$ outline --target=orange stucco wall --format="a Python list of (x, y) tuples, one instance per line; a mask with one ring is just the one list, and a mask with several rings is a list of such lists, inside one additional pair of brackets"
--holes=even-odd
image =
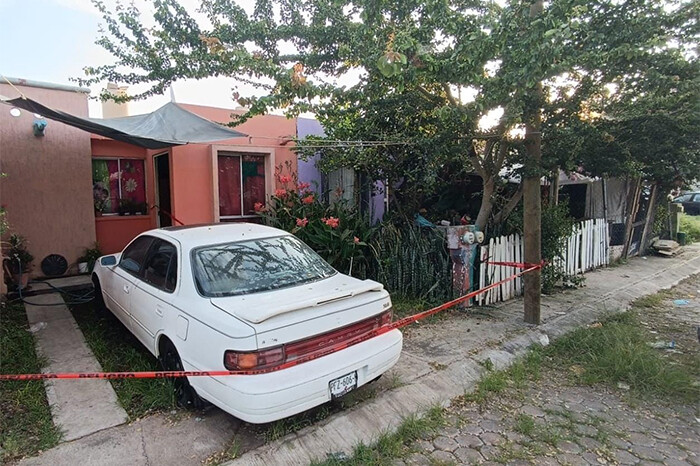
[[(149, 210), (149, 215), (131, 215), (127, 216), (109, 215), (94, 218), (97, 240), (103, 253), (108, 254), (121, 251), (134, 237), (140, 233), (156, 227), (156, 215), (154, 210)], [(145, 167), (146, 203), (151, 206), (155, 204), (154, 183), (154, 167), (152, 158), (153, 152), (133, 145), (96, 136), (93, 136), (91, 142), (93, 158), (111, 158), (115, 157), (143, 159)]]
[[(234, 128), (249, 137), (235, 138), (210, 144), (192, 144), (172, 148), (171, 168), (173, 216), (187, 224), (214, 222), (215, 218), (213, 179), (212, 149), (238, 151), (253, 150), (273, 150), (276, 166), (289, 164), (294, 173), (297, 169), (297, 159), (291, 148), (294, 144), (288, 141), (296, 136), (296, 120), (274, 115), (265, 115), (256, 117)], [(179, 104), (184, 108), (203, 117), (219, 123), (229, 122), (233, 110), (187, 104)], [(274, 176), (274, 167), (270, 167), (268, 175), (271, 180)]]
[[(216, 218), (213, 167), (212, 150), (253, 151), (269, 151), (274, 153), (274, 165), (289, 165), (295, 173), (297, 169), (297, 157), (291, 150), (290, 139), (296, 136), (296, 120), (279, 116), (267, 115), (253, 118), (235, 129), (250, 136), (206, 144), (192, 144), (174, 147), (168, 150), (170, 160), (171, 208), (173, 217), (187, 225), (214, 222)], [(106, 216), (94, 218), (98, 242), (104, 253), (119, 252), (137, 234), (157, 226), (156, 212), (152, 209), (148, 216)], [(144, 158), (146, 168), (146, 195), (149, 206), (157, 204), (155, 197), (155, 180), (153, 156), (165, 151), (149, 151), (133, 146), (93, 135), (92, 144), (92, 157), (121, 157)], [(216, 122), (229, 122), (232, 110), (184, 104), (179, 104), (185, 109)], [(274, 166), (270, 165), (267, 175), (270, 180), (274, 179)], [(279, 187), (275, 181), (270, 188)]]
[[(7, 208), (11, 231), (25, 236), (28, 241), (28, 249), (34, 256), (34, 276), (41, 274), (39, 265), (43, 258), (52, 253), (62, 254), (72, 265), (86, 247), (91, 247), (96, 239), (91, 186), (90, 135), (84, 131), (49, 120), (44, 137), (34, 137), (32, 127), (35, 116), (31, 113), (23, 110), (20, 117), (12, 117), (9, 112), (10, 106), (0, 105), (0, 170), (9, 176), (0, 182), (0, 203)], [(79, 116), (88, 116), (87, 93), (23, 86), (15, 86), (25, 95), (50, 107)], [(0, 94), (7, 96), (16, 96), (17, 92), (7, 84), (0, 83)]]

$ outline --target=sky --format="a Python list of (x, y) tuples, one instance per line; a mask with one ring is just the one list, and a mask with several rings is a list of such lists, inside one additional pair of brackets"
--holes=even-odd
[[(84, 76), (83, 67), (112, 63), (111, 55), (95, 43), (102, 18), (89, 0), (0, 0), (0, 75), (67, 85), (78, 85), (70, 79)], [(231, 90), (236, 84), (235, 80), (228, 78), (214, 78), (205, 80), (176, 82), (172, 87), (177, 102), (232, 108), (238, 107), (231, 97)], [(170, 100), (170, 94), (130, 103), (130, 114), (138, 114), (153, 111)], [(92, 98), (89, 102), (90, 117), (102, 117), (100, 102)], [(91, 95), (98, 96), (101, 86), (94, 86)], [(185, 3), (197, 3), (193, 0), (185, 0)]]

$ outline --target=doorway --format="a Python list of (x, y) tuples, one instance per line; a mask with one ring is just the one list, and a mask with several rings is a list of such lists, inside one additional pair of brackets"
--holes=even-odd
[(169, 162), (169, 153), (154, 155), (155, 175), (155, 188), (156, 200), (158, 208), (157, 212), (158, 228), (172, 226), (171, 209), (170, 171)]

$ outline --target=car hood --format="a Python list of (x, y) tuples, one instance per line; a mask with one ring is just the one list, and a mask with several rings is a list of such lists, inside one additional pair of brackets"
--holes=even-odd
[(359, 280), (339, 273), (331, 277), (320, 281), (282, 289), (229, 297), (211, 298), (211, 303), (224, 311), (250, 323), (258, 324), (276, 316), (302, 309), (317, 307), (372, 291), (380, 291), (384, 288), (382, 284), (369, 280)]

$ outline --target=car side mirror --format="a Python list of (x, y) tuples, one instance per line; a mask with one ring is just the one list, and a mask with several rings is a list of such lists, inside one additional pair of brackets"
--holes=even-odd
[(105, 267), (108, 266), (113, 266), (117, 264), (117, 258), (113, 255), (107, 255), (109, 256), (104, 256), (100, 258), (100, 264)]

